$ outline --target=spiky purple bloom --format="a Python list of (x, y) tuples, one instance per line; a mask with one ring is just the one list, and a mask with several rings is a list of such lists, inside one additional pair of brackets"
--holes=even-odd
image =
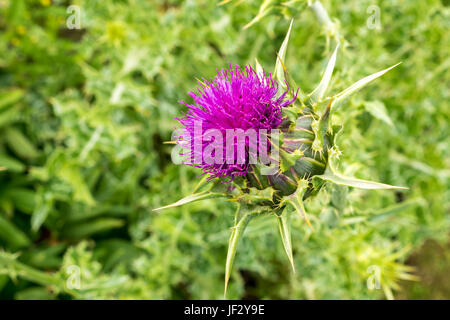
[[(226, 136), (225, 129), (253, 129), (257, 131), (264, 129), (268, 131), (279, 128), (282, 122), (282, 108), (292, 103), (295, 99), (283, 101), (289, 91), (287, 90), (277, 97), (279, 87), (277, 82), (273, 79), (271, 75), (259, 74), (251, 67), (247, 65), (243, 71), (238, 65), (234, 68), (230, 65), (228, 69), (217, 70), (217, 74), (214, 79), (198, 81), (197, 92), (188, 92), (196, 104), (189, 104), (183, 101), (179, 102), (189, 107), (183, 118), (176, 118), (182, 126), (181, 138), (186, 142), (184, 146), (189, 152), (185, 153), (193, 166), (200, 167), (205, 174), (210, 173), (209, 178), (242, 176), (246, 174), (249, 169), (248, 159), (242, 163), (224, 163), (226, 162), (209, 164), (202, 160), (200, 163), (192, 163), (195, 157), (193, 136), (194, 138), (195, 123), (201, 121), (202, 125), (202, 135), (210, 129), (219, 129), (222, 133), (222, 137)], [(202, 141), (201, 152), (209, 145), (212, 141)], [(225, 160), (226, 151), (224, 144), (222, 153)], [(248, 143), (246, 139), (245, 143), (248, 150)]]

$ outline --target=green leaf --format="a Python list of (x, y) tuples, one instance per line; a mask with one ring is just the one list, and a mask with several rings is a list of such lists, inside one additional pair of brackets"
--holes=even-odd
[(291, 30), (292, 28), (293, 23), (293, 19), (292, 19), (287, 33), (278, 53), (278, 54), (273, 75), (273, 78), (278, 81), (280, 85), (284, 88), (286, 87), (285, 80), (285, 70), (283, 62), (285, 59), (288, 44)]
[(23, 188), (9, 188), (5, 194), (7, 198), (9, 198), (17, 209), (25, 213), (31, 214), (35, 210), (37, 199), (35, 191), (29, 189)]
[(11, 172), (23, 172), (25, 169), (25, 165), (16, 159), (5, 154), (0, 154), (0, 168), (4, 168), (4, 170), (7, 170)]
[(159, 208), (153, 209), (153, 211), (157, 211), (166, 209), (183, 205), (189, 203), (197, 201), (215, 198), (225, 197), (226, 196), (222, 193), (218, 193), (205, 191), (200, 193), (190, 195), (183, 198), (172, 204), (164, 206)]
[(0, 113), (0, 128), (11, 124), (15, 122), (19, 119), (20, 108), (9, 108)]
[(10, 221), (6, 219), (0, 214), (0, 238), (6, 242), (15, 249), (26, 247), (31, 243), (28, 237), (18, 228)]
[(264, 76), (264, 70), (260, 63), (259, 62), (257, 58), (255, 58), (255, 70), (258, 75)]
[(388, 68), (368, 76), (356, 82), (346, 89), (338, 94), (334, 96), (334, 99), (332, 105), (332, 110), (336, 110), (344, 101), (354, 93), (365, 86), (369, 83), (385, 74), (386, 73), (400, 64), (402, 62), (400, 62)]
[(283, 210), (286, 212), (284, 212), (280, 215), (276, 215), (277, 220), (281, 237), (284, 248), (293, 271), (295, 274), (295, 268), (294, 264), (292, 248), (291, 239), (290, 229), (288, 224), (287, 221), (287, 210)]
[(10, 148), (18, 155), (23, 158), (28, 159), (36, 158), (40, 154), (37, 150), (25, 135), (20, 131), (14, 128), (10, 127), (10, 128), (6, 129), (5, 134), (6, 141), (7, 141)]
[(123, 219), (107, 218), (99, 218), (97, 219), (77, 224), (71, 224), (66, 226), (62, 231), (62, 235), (67, 238), (74, 239), (79, 239), (86, 238), (94, 234), (103, 232), (122, 227), (125, 223)]
[(83, 202), (89, 205), (94, 205), (95, 202), (81, 172), (80, 168), (76, 165), (66, 161), (58, 168), (57, 172), (57, 176), (72, 186), (74, 193), (74, 199), (78, 201)]
[(5, 108), (12, 105), (17, 102), (23, 97), (24, 93), (24, 91), (20, 89), (10, 89), (7, 91), (0, 92), (0, 111)]
[(247, 226), (253, 215), (249, 214), (250, 213), (245, 213), (236, 223), (234, 227), (232, 228), (232, 232), (229, 239), (228, 249), (225, 268), (225, 278), (224, 297), (226, 297), (227, 289), (235, 256), (239, 242), (243, 235), (244, 231)]
[(373, 116), (389, 125), (390, 127), (394, 127), (394, 125), (387, 112), (384, 103), (378, 100), (374, 101), (368, 101), (363, 103), (364, 107), (366, 110), (368, 112)]
[(310, 100), (311, 104), (314, 104), (320, 101), (323, 97), (328, 87), (335, 66), (337, 54), (338, 50), (340, 46), (340, 43), (337, 43), (336, 47), (330, 59), (329, 60), (326, 68), (322, 78), (319, 84), (313, 91), (310, 95)]
[(34, 231), (38, 231), (41, 226), (45, 221), (53, 206), (53, 199), (49, 196), (42, 195), (38, 203), (37, 207), (34, 211), (31, 218), (31, 222), (32, 230)]

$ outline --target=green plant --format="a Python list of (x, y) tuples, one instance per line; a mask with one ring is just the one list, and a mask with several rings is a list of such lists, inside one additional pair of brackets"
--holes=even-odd
[[(262, 214), (274, 215), (277, 221), (282, 242), (293, 271), (295, 271), (288, 215), (292, 209), (312, 227), (304, 208), (304, 200), (318, 193), (325, 183), (332, 183), (337, 186), (352, 187), (367, 189), (406, 189), (404, 188), (344, 176), (336, 172), (336, 161), (341, 153), (337, 145), (337, 137), (343, 125), (333, 124), (332, 116), (341, 105), (354, 93), (396, 66), (394, 66), (366, 77), (356, 82), (346, 89), (330, 97), (325, 97), (333, 72), (340, 43), (338, 42), (317, 87), (308, 95), (294, 93), (298, 86), (294, 84), (283, 62), (286, 53), (293, 20), (279, 51), (273, 75), (280, 87), (294, 88), (290, 97), (293, 102), (282, 109), (283, 122), (280, 135), (268, 135), (272, 148), (279, 152), (279, 162), (267, 164), (260, 163), (251, 164), (246, 175), (235, 177), (232, 182), (233, 188), (227, 187), (224, 178), (208, 183), (212, 176), (207, 174), (192, 194), (175, 203), (155, 210), (165, 209), (205, 199), (224, 197), (239, 203), (234, 219), (235, 223), (230, 236), (225, 271), (225, 295), (238, 245), (251, 219)], [(381, 285), (389, 298), (393, 297), (391, 289), (396, 276), (408, 278), (399, 265), (397, 273), (386, 275)], [(339, 204), (345, 201), (345, 194), (338, 190), (334, 196)], [(264, 77), (264, 71), (257, 62), (256, 73)], [(215, 107), (202, 105), (199, 101), (200, 110)], [(205, 84), (205, 90), (217, 84)], [(275, 173), (263, 173), (272, 168)], [(376, 109), (372, 111), (379, 118)], [(270, 81), (263, 78), (263, 83)], [(245, 143), (244, 139), (237, 143)], [(206, 190), (201, 190), (206, 185)], [(278, 139), (278, 143), (273, 142)]]
[[(253, 64), (257, 56), (260, 65), (271, 71), (291, 19), (295, 19), (284, 61), (288, 61), (290, 74), (306, 93), (314, 90), (338, 40), (341, 45), (330, 85), (330, 96), (347, 88), (354, 81), (400, 60), (402, 64), (347, 101), (333, 115), (334, 123), (345, 124), (338, 142), (341, 153), (338, 170), (347, 176), (365, 177), (410, 189), (388, 192), (368, 191), (325, 184), (316, 197), (309, 197), (304, 204), (314, 232), (294, 214), (290, 216), (293, 258), (297, 273), (290, 272), (275, 218), (263, 215), (254, 218), (247, 228), (234, 262), (228, 298), (288, 299), (383, 299), (383, 290), (367, 290), (368, 266), (380, 266), (381, 278), (386, 272), (391, 280), (400, 278), (397, 272), (411, 251), (430, 238), (443, 242), (448, 240), (450, 189), (448, 131), (450, 116), (448, 105), (448, 7), (444, 1), (377, 1), (381, 14), (381, 30), (366, 28), (367, 9), (374, 1), (322, 2), (332, 24), (320, 25), (307, 1), (271, 1), (262, 18), (243, 30), (260, 12), (261, 1), (229, 1), (219, 6), (214, 1), (198, 0), (71, 1), (7, 0), (0, 7), (0, 248), (0, 298), (17, 299), (126, 299), (223, 299), (224, 267), (235, 204), (229, 201), (204, 200), (156, 213), (151, 210), (190, 195), (198, 182), (199, 170), (170, 164), (171, 146), (166, 145), (182, 107), (177, 103), (202, 75), (209, 78), (218, 66)], [(81, 30), (69, 30), (66, 25), (68, 4), (81, 7)], [(66, 282), (76, 275), (79, 266), (80, 289), (69, 289)]]

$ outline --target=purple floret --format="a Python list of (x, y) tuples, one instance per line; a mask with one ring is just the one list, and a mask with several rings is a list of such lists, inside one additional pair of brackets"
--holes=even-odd
[[(244, 163), (219, 163), (209, 164), (202, 160), (200, 163), (192, 163), (195, 157), (194, 148), (194, 122), (202, 121), (202, 135), (209, 129), (217, 129), (221, 131), (225, 140), (225, 129), (255, 129), (258, 133), (261, 128), (269, 131), (280, 127), (282, 120), (282, 108), (292, 103), (295, 99), (295, 94), (293, 99), (283, 101), (289, 90), (284, 91), (277, 99), (278, 85), (271, 75), (257, 74), (255, 70), (247, 65), (243, 71), (238, 65), (234, 68), (230, 65), (228, 69), (218, 70), (215, 78), (209, 81), (203, 79), (198, 82), (197, 92), (188, 92), (196, 104), (189, 104), (181, 100), (180, 102), (189, 108), (182, 118), (177, 118), (181, 125), (180, 136), (185, 142), (182, 146), (187, 150), (184, 154), (192, 166), (200, 167), (205, 174), (210, 174), (208, 178), (243, 176), (249, 171), (248, 154)], [(211, 142), (204, 140), (201, 145), (202, 152)], [(225, 160), (226, 152), (224, 142), (223, 151), (223, 159)], [(249, 141), (245, 140), (247, 150)]]

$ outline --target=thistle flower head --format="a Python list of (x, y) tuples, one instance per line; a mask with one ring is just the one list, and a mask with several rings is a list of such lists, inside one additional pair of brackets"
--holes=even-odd
[[(209, 178), (243, 176), (249, 171), (248, 153), (244, 154), (245, 159), (239, 159), (235, 154), (233, 162), (225, 161), (226, 154), (225, 143), (223, 143), (222, 161), (218, 163), (208, 163), (202, 157), (196, 158), (200, 152), (203, 156), (205, 150), (212, 142), (207, 139), (202, 139), (200, 148), (194, 148), (195, 126), (201, 123), (200, 133), (202, 138), (209, 129), (220, 130), (222, 137), (226, 137), (226, 129), (241, 129), (245, 131), (252, 128), (257, 132), (262, 129), (269, 130), (278, 128), (282, 121), (282, 108), (292, 103), (295, 98), (291, 100), (284, 100), (288, 91), (279, 94), (279, 86), (270, 74), (258, 73), (251, 67), (247, 65), (244, 70), (237, 66), (226, 69), (218, 70), (214, 79), (198, 81), (197, 92), (188, 93), (194, 99), (195, 104), (189, 104), (183, 101), (179, 101), (188, 107), (188, 110), (182, 118), (178, 118), (183, 130), (179, 135), (183, 140), (187, 151), (186, 155), (189, 160), (201, 159), (198, 164), (196, 160), (192, 165), (202, 168), (203, 173), (209, 173)], [(248, 151), (250, 141), (245, 141), (245, 147)], [(238, 142), (234, 142), (234, 148), (236, 153)]]
[[(333, 123), (332, 114), (349, 96), (395, 67), (396, 65), (368, 76), (358, 81), (343, 91), (326, 99), (326, 93), (334, 68), (339, 47), (338, 43), (328, 63), (321, 81), (309, 95), (299, 95), (298, 103), (296, 93), (291, 100), (285, 99), (288, 91), (278, 95), (278, 83), (288, 83), (288, 74), (281, 59), (284, 58), (292, 23), (280, 49), (275, 67), (275, 77), (255, 71), (247, 65), (244, 71), (238, 67), (221, 70), (212, 81), (199, 81), (198, 93), (191, 92), (190, 96), (195, 100), (194, 106), (183, 102), (189, 109), (182, 118), (178, 119), (184, 130), (179, 137), (183, 139), (181, 146), (190, 151), (186, 154), (190, 160), (200, 156), (200, 161), (193, 165), (200, 167), (210, 178), (223, 177), (246, 176), (240, 179), (235, 179), (227, 189), (220, 183), (204, 183), (203, 179), (192, 194), (174, 203), (154, 210), (159, 210), (178, 206), (188, 203), (220, 196), (238, 203), (238, 209), (235, 214), (235, 224), (230, 235), (225, 274), (225, 295), (238, 243), (246, 227), (252, 218), (261, 214), (272, 214), (277, 220), (285, 252), (295, 272), (290, 232), (286, 215), (293, 210), (313, 229), (305, 211), (304, 200), (317, 194), (325, 184), (332, 184), (367, 189), (403, 189), (405, 188), (345, 176), (339, 173), (335, 164), (338, 154), (337, 137), (342, 128), (341, 124)], [(255, 146), (245, 139), (232, 143), (233, 151), (244, 146), (247, 152), (243, 154), (244, 159), (235, 156), (236, 162), (208, 162), (202, 157), (210, 146), (211, 140), (203, 139), (211, 128), (220, 133), (214, 137), (214, 141), (226, 135), (228, 129), (255, 130), (269, 130), (263, 141), (259, 134), (257, 148), (260, 141), (270, 142), (271, 154), (270, 158), (276, 163), (258, 165), (249, 160)], [(228, 141), (224, 144), (220, 148), (214, 147), (215, 156), (219, 153), (219, 160), (224, 160), (229, 150)], [(197, 122), (202, 124), (200, 128), (200, 146), (195, 138), (198, 129)], [(279, 129), (275, 135), (272, 129)], [(282, 118), (282, 111), (287, 116)], [(261, 150), (256, 148), (259, 156)]]

